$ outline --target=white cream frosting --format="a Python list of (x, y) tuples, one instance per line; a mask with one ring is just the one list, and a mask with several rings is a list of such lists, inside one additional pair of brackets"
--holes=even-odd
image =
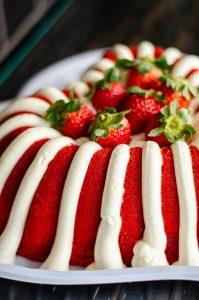
[(137, 50), (137, 54), (138, 58), (149, 57), (153, 58), (154, 56), (155, 48), (153, 44), (151, 42), (147, 41), (144, 41), (139, 44), (138, 45)]
[(63, 101), (68, 102), (69, 100), (63, 92), (58, 89), (54, 87), (44, 87), (46, 88), (39, 89), (35, 94), (35, 95), (42, 96), (48, 99), (52, 104), (56, 102), (58, 100), (65, 100)]
[(195, 72), (188, 76), (188, 78), (187, 78), (191, 84), (195, 87), (199, 87), (199, 71), (195, 71)]
[(11, 118), (4, 122), (0, 125), (0, 140), (13, 131), (17, 129), (25, 126), (36, 127), (49, 127), (50, 125), (50, 123), (46, 121), (42, 118), (32, 114), (23, 114), (21, 115), (17, 115)]
[(133, 60), (134, 58), (133, 54), (129, 47), (123, 44), (119, 43), (113, 46), (113, 50), (115, 53), (118, 59), (124, 59)]
[(43, 117), (50, 106), (48, 103), (38, 98), (33, 97), (29, 97), (29, 98), (18, 99), (10, 104), (10, 105), (0, 112), (0, 122), (11, 115), (16, 113), (19, 112), (28, 112), (36, 114)]
[(198, 57), (194, 55), (186, 55), (175, 64), (172, 69), (171, 74), (178, 77), (186, 77), (187, 74), (193, 69), (199, 69), (199, 57)]
[(104, 72), (105, 71), (110, 68), (113, 68), (115, 64), (113, 61), (107, 58), (103, 58), (99, 60), (93, 67), (100, 70)]
[(171, 64), (176, 63), (174, 62), (182, 56), (182, 55), (181, 51), (179, 49), (172, 47), (170, 47), (164, 50), (164, 55), (166, 58), (168, 63)]
[(161, 206), (161, 176), (162, 158), (160, 149), (157, 143), (156, 143), (150, 141), (145, 143), (143, 147), (142, 158), (142, 195), (143, 211), (145, 227), (143, 239), (137, 242), (133, 249), (134, 255), (132, 262), (132, 266), (140, 266), (144, 267), (149, 266), (153, 266), (168, 265), (165, 253), (166, 245), (166, 236), (165, 232)]
[(177, 187), (179, 199), (180, 215), (179, 243), (179, 260), (174, 264), (185, 265), (199, 266), (199, 256), (197, 234), (197, 205), (193, 174), (191, 157), (188, 145), (184, 142), (179, 141), (174, 144), (171, 147), (173, 155), (175, 171)]
[(123, 198), (124, 190), (124, 183), (126, 172), (127, 167), (130, 156), (129, 150), (129, 146), (125, 145), (118, 145), (113, 151), (110, 160), (108, 168), (104, 190), (103, 195), (101, 211), (101, 222), (98, 231), (95, 246), (94, 256), (95, 258), (95, 268), (100, 269), (107, 268), (112, 269), (123, 268), (124, 266), (121, 255), (119, 245), (119, 235), (121, 227), (121, 219), (120, 212)]
[(42, 264), (41, 268), (53, 270), (66, 271), (69, 267), (69, 263), (71, 255), (74, 232), (75, 220), (79, 197), (86, 173), (90, 162), (95, 152), (101, 149), (100, 145), (94, 142), (87, 142), (80, 147), (76, 153), (71, 164), (66, 180), (64, 187), (59, 214), (58, 221), (56, 236), (50, 253), (46, 261)]
[(71, 83), (67, 86), (70, 89), (74, 90), (74, 91), (80, 98), (84, 98), (89, 91), (90, 90), (88, 85), (85, 83), (81, 81), (75, 81)]
[(78, 146), (80, 146), (89, 141), (90, 139), (87, 137), (81, 137), (75, 140), (75, 141)]
[(0, 172), (0, 194), (8, 177), (15, 166), (16, 164), (30, 146), (37, 141), (44, 139), (48, 139), (55, 138), (60, 136), (59, 132), (53, 129), (45, 127), (38, 127), (36, 128), (28, 129), (17, 137), (6, 149), (0, 158), (0, 170), (3, 170), (3, 172)]
[(144, 144), (145, 146), (146, 141), (135, 140), (131, 140), (130, 145), (129, 143), (130, 148), (135, 148), (136, 147), (143, 148)]
[(50, 140), (42, 146), (32, 163), (28, 169), (22, 181), (14, 201), (7, 224), (3, 232), (0, 237), (0, 263), (14, 263), (16, 253), (23, 235), (23, 233), (27, 217), (32, 200), (40, 182), (47, 169), (49, 164), (60, 150), (65, 147), (74, 143), (72, 139), (65, 137), (61, 137)]
[(88, 83), (93, 83), (98, 81), (104, 78), (104, 74), (100, 71), (96, 70), (90, 70), (86, 71), (83, 75), (81, 79), (85, 82)]
[(131, 141), (145, 141), (146, 139), (146, 137), (145, 132), (140, 132), (142, 133), (136, 134), (131, 136)]

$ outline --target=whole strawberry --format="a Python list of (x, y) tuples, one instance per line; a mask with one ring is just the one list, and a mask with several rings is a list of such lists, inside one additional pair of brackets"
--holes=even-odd
[(74, 99), (66, 103), (62, 100), (56, 101), (48, 110), (45, 117), (51, 124), (52, 127), (60, 131), (64, 135), (76, 139), (83, 136), (86, 136), (89, 127), (95, 116), (92, 110), (85, 105), (82, 104), (79, 99)]
[(129, 70), (129, 74), (127, 82), (127, 87), (138, 86), (144, 89), (151, 89), (149, 88), (157, 89), (161, 83), (160, 84), (159, 78), (163, 73), (163, 72), (167, 70), (171, 67), (170, 66), (167, 62), (165, 56), (161, 56), (157, 58), (148, 58), (150, 57), (142, 58), (138, 58), (134, 60), (130, 61), (126, 59), (122, 59), (118, 61), (117, 60), (116, 66), (121, 69), (124, 69)]
[(121, 108), (125, 110), (130, 109), (131, 111), (126, 117), (129, 121), (131, 128), (131, 133), (133, 134), (137, 134), (142, 132), (146, 130), (147, 123), (150, 117), (159, 112), (162, 106), (162, 103), (164, 95), (160, 92), (157, 92), (153, 90), (144, 90), (139, 87), (135, 86), (136, 87), (129, 88), (127, 91), (129, 94), (127, 98), (125, 100)]
[(189, 139), (192, 135), (196, 133), (196, 130), (190, 125), (191, 121), (190, 110), (183, 108), (179, 109), (179, 104), (177, 100), (175, 100), (168, 106), (164, 106), (160, 111), (160, 113), (152, 117), (149, 121), (145, 132), (146, 134), (147, 140), (151, 140), (157, 142), (161, 146), (168, 146), (173, 143), (179, 140), (185, 140)]
[(116, 146), (120, 144), (129, 144), (130, 140), (131, 132), (130, 125), (128, 121), (125, 117), (125, 115), (129, 113), (129, 111), (117, 112), (114, 108), (108, 107), (110, 108), (106, 108), (105, 112), (99, 111), (98, 112), (94, 121), (91, 125), (89, 131), (91, 139), (91, 140), (95, 141), (105, 148), (106, 147), (114, 148)]
[(124, 86), (119, 80), (119, 78), (116, 69), (112, 68), (108, 70), (107, 70), (105, 74), (105, 79), (101, 80), (94, 85), (93, 89), (92, 98), (91, 96), (92, 103), (97, 110), (105, 110), (106, 107), (113, 107), (117, 109), (124, 98), (126, 94), (125, 95), (125, 90)]
[(179, 108), (185, 108), (189, 107), (190, 103), (194, 96), (197, 96), (197, 89), (191, 85), (189, 81), (185, 79), (176, 77), (168, 74), (165, 74), (160, 77), (160, 81), (162, 82), (161, 86), (159, 87), (161, 91), (165, 94), (165, 103), (166, 105), (170, 105), (170, 103), (176, 99), (177, 99), (179, 104)]

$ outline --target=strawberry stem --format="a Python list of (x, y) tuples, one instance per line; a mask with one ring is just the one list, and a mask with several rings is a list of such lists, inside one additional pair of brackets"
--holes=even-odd
[(91, 125), (88, 132), (90, 134), (91, 140), (96, 141), (98, 137), (106, 138), (109, 134), (110, 129), (117, 129), (123, 127), (122, 121), (123, 121), (125, 115), (129, 113), (131, 111), (129, 110), (124, 111), (120, 112), (117, 112), (115, 108), (109, 107), (108, 108), (107, 107), (105, 111), (106, 112), (98, 111), (95, 119)]
[(47, 111), (45, 117), (46, 120), (50, 122), (51, 126), (52, 127), (58, 130), (64, 128), (66, 117), (67, 114), (73, 112), (80, 110), (80, 109), (82, 105), (79, 99), (77, 98), (72, 98), (72, 95), (68, 103), (64, 102), (64, 100), (59, 100), (57, 101), (53, 104), (50, 107)]
[(162, 82), (164, 82), (166, 86), (172, 88), (173, 91), (176, 92), (182, 92), (182, 95), (188, 100), (193, 96), (197, 96), (198, 92), (197, 88), (191, 85), (191, 83), (187, 80), (183, 78), (179, 78), (166, 73), (165, 73), (158, 79)]
[(163, 134), (169, 142), (174, 143), (179, 140), (186, 140), (196, 133), (196, 130), (190, 125), (191, 121), (191, 117), (190, 112), (188, 109), (183, 108), (179, 110), (178, 109), (179, 104), (177, 100), (173, 100), (175, 101), (171, 102), (170, 106), (164, 106), (160, 111), (160, 115), (158, 119), (159, 123), (160, 121), (161, 126), (151, 130), (148, 136), (153, 137)]

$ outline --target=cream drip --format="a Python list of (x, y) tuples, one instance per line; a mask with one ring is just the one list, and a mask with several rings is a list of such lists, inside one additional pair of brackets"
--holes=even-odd
[(35, 142), (40, 140), (45, 139), (55, 138), (60, 136), (59, 132), (53, 129), (45, 127), (36, 127), (38, 128), (29, 129), (24, 132), (17, 137), (6, 149), (0, 158), (0, 170), (3, 170), (3, 172), (0, 172), (0, 194), (2, 190), (6, 181), (16, 164), (30, 146)]
[(186, 56), (185, 56), (174, 65), (172, 69), (171, 74), (178, 77), (186, 77), (187, 74), (193, 69), (199, 69), (199, 57), (198, 57), (194, 55), (188, 55)]
[(98, 269), (108, 268), (111, 269), (123, 268), (124, 266), (121, 255), (119, 245), (119, 235), (121, 227), (121, 219), (120, 212), (123, 198), (124, 188), (124, 183), (126, 172), (127, 167), (130, 155), (129, 151), (129, 147), (126, 145), (118, 145), (113, 151), (110, 160), (108, 168), (104, 190), (103, 195), (101, 211), (101, 222), (98, 231), (95, 246), (94, 256), (95, 258), (95, 263), (94, 267)]
[(89, 91), (90, 90), (88, 85), (85, 83), (81, 81), (75, 81), (71, 83), (67, 86), (67, 87), (75, 92), (80, 98), (84, 98)]
[(17, 115), (11, 118), (4, 122), (0, 125), (0, 140), (13, 131), (21, 127), (27, 126), (34, 127), (49, 127), (50, 125), (48, 122), (41, 118), (35, 115), (31, 114), (23, 114), (21, 115)]
[(173, 155), (175, 171), (177, 187), (179, 199), (180, 215), (179, 243), (179, 260), (174, 264), (182, 265), (186, 265), (199, 266), (199, 256), (197, 234), (197, 205), (193, 174), (191, 157), (190, 152), (188, 145), (184, 142), (179, 141), (174, 144), (171, 147)]
[(30, 166), (27, 171), (22, 181), (14, 201), (7, 224), (3, 232), (0, 237), (0, 263), (14, 263), (16, 253), (23, 235), (23, 233), (27, 217), (32, 200), (40, 182), (48, 167), (48, 165), (62, 148), (73, 144), (73, 140), (69, 138), (64, 137), (60, 137), (49, 141), (41, 148)]
[(10, 105), (0, 112), (0, 122), (2, 121), (9, 116), (18, 112), (27, 112), (34, 113), (38, 115), (43, 117), (50, 106), (48, 103), (38, 98), (32, 97), (28, 97), (30, 98), (19, 99), (11, 103)]
[(166, 245), (166, 237), (163, 220), (161, 205), (161, 176), (162, 158), (159, 146), (155, 143), (150, 141), (145, 143), (143, 147), (142, 158), (142, 197), (143, 209), (145, 228), (144, 232), (143, 239), (136, 243), (133, 250), (134, 254), (132, 261), (132, 266), (143, 266), (141, 267), (149, 266), (153, 266), (168, 265), (165, 253)]
[(113, 46), (113, 50), (115, 53), (118, 59), (124, 59), (133, 60), (134, 58), (133, 54), (128, 46), (124, 45), (125, 44), (118, 43)]
[(69, 263), (71, 255), (74, 232), (75, 220), (79, 197), (86, 173), (90, 162), (95, 152), (101, 149), (100, 145), (96, 143), (92, 142), (87, 142), (80, 147), (76, 153), (71, 164), (66, 180), (64, 187), (59, 214), (56, 236), (50, 253), (46, 261), (42, 264), (41, 268), (53, 270), (66, 271), (69, 267)]
[(97, 62), (93, 67), (96, 69), (98, 69), (104, 72), (108, 69), (113, 68), (115, 65), (115, 63), (111, 60), (107, 58), (103, 58)]
[(52, 104), (56, 102), (57, 100), (61, 100), (59, 99), (66, 101), (64, 102), (68, 102), (69, 100), (63, 92), (58, 89), (54, 87), (46, 87), (44, 88), (43, 88), (39, 90), (35, 93), (35, 95), (42, 96), (48, 99)]
[(182, 57), (182, 54), (180, 50), (176, 48), (172, 47), (170, 47), (164, 50), (164, 55), (166, 58), (168, 63), (171, 64), (175, 63), (175, 61), (181, 57)]
[(153, 58), (154, 56), (155, 47), (154, 46), (151, 42), (147, 41), (144, 41), (140, 43), (137, 48), (137, 54), (138, 58), (149, 57)]
[(87, 83), (93, 83), (98, 81), (104, 78), (104, 74), (100, 71), (96, 70), (89, 70), (85, 72), (82, 77), (82, 80)]
[(187, 78), (192, 85), (196, 87), (199, 87), (199, 71), (195, 71), (195, 72), (188, 76), (188, 78)]

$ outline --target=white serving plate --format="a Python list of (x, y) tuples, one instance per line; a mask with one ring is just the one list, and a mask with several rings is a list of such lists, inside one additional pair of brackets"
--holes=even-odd
[(25, 96), (30, 95), (39, 89), (43, 87), (49, 86), (53, 86), (58, 88), (62, 88), (72, 81), (80, 79), (80, 77), (85, 70), (89, 67), (95, 63), (101, 58), (104, 49), (96, 49), (98, 50), (93, 50), (78, 54), (61, 60), (45, 68), (36, 74), (32, 77), (23, 85), (18, 94), (18, 96)]
[[(33, 283), (59, 285), (104, 284), (112, 283), (133, 282), (163, 280), (188, 280), (199, 281), (199, 267), (175, 266), (139, 268), (129, 268), (117, 270), (96, 270), (92, 271), (84, 270), (71, 270), (67, 272), (58, 272), (38, 269), (40, 264), (17, 256), (16, 263), (13, 265), (6, 265), (0, 264), (0, 277), (13, 280)], [(101, 57), (102, 49), (99, 49), (72, 56), (71, 58), (64, 59), (46, 68), (38, 73), (25, 83), (17, 96), (24, 96), (32, 94), (38, 89), (45, 86), (51, 86), (62, 87), (73, 80), (77, 80), (85, 69), (97, 61)], [(7, 105), (7, 101), (0, 103), (0, 110)]]

